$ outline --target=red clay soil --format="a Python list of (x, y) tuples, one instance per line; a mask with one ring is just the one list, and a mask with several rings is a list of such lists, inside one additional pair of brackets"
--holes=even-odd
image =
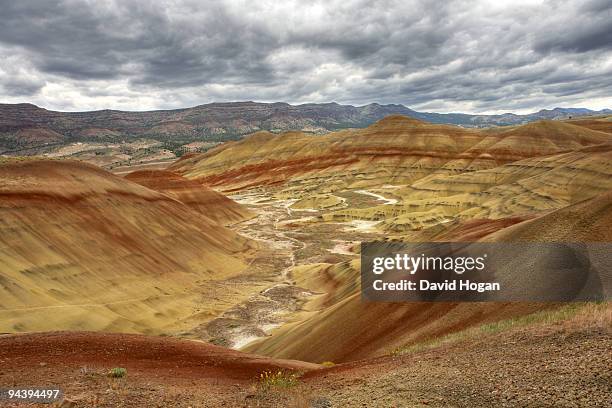
[[(243, 353), (201, 342), (164, 337), (124, 334), (111, 334), (87, 332), (53, 332), (45, 333), (0, 336), (0, 388), (15, 386), (32, 387), (58, 386), (62, 389), (68, 402), (55, 406), (70, 407), (207, 407), (237, 406), (239, 400), (242, 404), (253, 391), (260, 373), (269, 370), (299, 372), (318, 369), (318, 365), (288, 360), (279, 360)], [(107, 373), (114, 367), (127, 368), (127, 377), (119, 379), (108, 378)], [(17, 403), (9, 406), (24, 407), (28, 404)], [(6, 406), (7, 401), (0, 401), (0, 406)]]
[[(343, 364), (327, 369), (301, 362), (269, 359), (192, 341), (139, 335), (58, 332), (0, 337), (0, 388), (15, 386), (60, 386), (67, 399), (50, 407), (72, 408), (91, 407), (101, 408), (120, 407), (246, 407), (320, 408), (341, 407), (546, 407), (608, 407), (612, 372), (609, 351), (612, 344), (609, 308), (590, 318), (589, 314), (562, 322), (544, 323), (493, 333), (483, 332), (452, 343), (403, 355), (382, 357)], [(258, 373), (280, 369), (305, 372), (296, 387), (263, 390), (256, 386)], [(127, 367), (127, 377), (119, 379), (109, 378), (106, 374), (111, 367)], [(18, 408), (35, 405), (2, 401), (3, 405)]]
[(45, 333), (0, 336), (0, 359), (3, 363), (3, 377), (12, 372), (39, 366), (43, 362), (48, 366), (67, 369), (78, 369), (84, 366), (95, 366), (124, 367), (130, 374), (134, 373), (155, 377), (162, 373), (172, 372), (171, 379), (164, 375), (166, 380), (181, 382), (196, 379), (212, 379), (216, 381), (232, 383), (252, 380), (265, 370), (286, 369), (304, 371), (319, 368), (319, 365), (290, 360), (279, 360), (243, 353), (201, 342), (164, 337), (159, 337), (130, 334), (117, 334), (86, 332), (53, 332)]
[(344, 154), (337, 154), (335, 155), (324, 155), (314, 156), (290, 160), (268, 160), (264, 163), (250, 164), (228, 170), (224, 172), (205, 177), (198, 178), (198, 182), (207, 185), (214, 186), (218, 186), (239, 180), (243, 182), (251, 180), (258, 180), (259, 177), (264, 176), (270, 180), (261, 181), (241, 187), (240, 189), (244, 189), (265, 184), (271, 184), (277, 181), (285, 182), (293, 176), (302, 174), (311, 171), (326, 169), (336, 166), (344, 166), (358, 162), (358, 158)]

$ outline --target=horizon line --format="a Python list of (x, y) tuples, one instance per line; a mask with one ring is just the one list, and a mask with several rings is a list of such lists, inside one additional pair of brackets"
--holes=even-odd
[(291, 103), (282, 101), (270, 102), (247, 100), (239, 101), (218, 101), (210, 102), (184, 107), (160, 109), (138, 110), (126, 110), (109, 108), (89, 110), (62, 110), (50, 109), (31, 102), (20, 102), (12, 103), (0, 102), (0, 105), (30, 105), (44, 110), (62, 113), (85, 113), (111, 111), (129, 113), (165, 112), (191, 109), (204, 106), (229, 104), (247, 104), (249, 103), (267, 105), (281, 104), (293, 107), (297, 107), (309, 105), (336, 105), (344, 107), (364, 108), (368, 106), (375, 105), (383, 107), (394, 106), (402, 107), (417, 113), (424, 113), (446, 115), (451, 115), (456, 114), (460, 115), (481, 116), (497, 116), (508, 115), (525, 116), (545, 111), (551, 111), (559, 109), (568, 109), (587, 110), (595, 113), (612, 110), (611, 108), (602, 108), (597, 110), (589, 108), (569, 106), (567, 107), (559, 106), (542, 108), (525, 113), (517, 113), (510, 111), (505, 111), (502, 113), (476, 113), (464, 111), (443, 112), (424, 110), (417, 110), (409, 107), (401, 103), (389, 103), (385, 104), (378, 102), (372, 102), (361, 105), (345, 104), (334, 101), (326, 102), (317, 102)]

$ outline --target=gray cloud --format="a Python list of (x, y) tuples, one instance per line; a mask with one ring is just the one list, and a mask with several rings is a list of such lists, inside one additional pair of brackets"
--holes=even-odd
[(607, 0), (581, 1), (516, 1), (505, 5), (500, 2), (455, 0), (434, 5), (428, 1), (358, 0), (301, 2), (251, 1), (79, 1), (25, 1), (4, 3), (0, 37), (0, 98), (7, 102), (30, 101), (49, 108), (73, 110), (104, 108), (141, 109), (181, 107), (214, 101), (247, 100), (300, 102), (403, 103), (411, 107), (445, 111), (472, 111), (527, 110), (560, 105), (612, 106), (612, 4)]

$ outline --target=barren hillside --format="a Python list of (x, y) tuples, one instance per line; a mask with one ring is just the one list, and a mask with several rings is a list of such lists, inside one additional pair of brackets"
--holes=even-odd
[(222, 307), (224, 297), (234, 297), (237, 293), (220, 293), (221, 299), (216, 303), (202, 305), (200, 299), (207, 286), (243, 273), (255, 244), (213, 221), (174, 198), (113, 175), (91, 165), (67, 161), (33, 160), (17, 161), (9, 160), (0, 164), (0, 261), (0, 311), (2, 331), (11, 332), (69, 329), (141, 332), (153, 332), (181, 330), (191, 318), (196, 322), (206, 319), (206, 310)]

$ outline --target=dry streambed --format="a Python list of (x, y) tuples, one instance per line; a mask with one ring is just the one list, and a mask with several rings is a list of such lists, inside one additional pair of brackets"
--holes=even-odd
[(270, 331), (285, 322), (296, 312), (300, 310), (302, 305), (314, 293), (296, 286), (290, 281), (290, 270), (296, 263), (296, 250), (303, 248), (305, 244), (289, 235), (283, 228), (286, 222), (296, 217), (290, 207), (296, 200), (279, 200), (273, 201), (265, 194), (252, 193), (230, 197), (236, 201), (246, 206), (259, 215), (253, 219), (242, 223), (236, 226), (237, 232), (259, 242), (262, 247), (257, 257), (251, 264), (251, 268), (259, 268), (268, 281), (268, 287), (245, 301), (228, 309), (219, 317), (206, 324), (203, 331), (212, 343), (238, 349), (259, 338), (269, 335)]
[[(304, 304), (318, 294), (294, 284), (291, 274), (292, 268), (297, 265), (321, 262), (335, 263), (353, 259), (356, 255), (350, 249), (361, 241), (372, 240), (380, 236), (376, 229), (378, 221), (354, 220), (347, 222), (323, 222), (319, 216), (334, 209), (292, 209), (295, 199), (279, 200), (264, 192), (249, 192), (229, 197), (256, 213), (257, 217), (234, 226), (237, 232), (260, 243), (261, 248), (256, 258), (251, 262), (249, 274), (257, 280), (257, 285), (264, 288), (243, 302), (229, 307), (219, 316), (195, 330), (198, 336), (218, 345), (240, 349), (256, 340), (269, 335), (276, 328), (289, 321), (295, 320), (303, 310)], [(365, 197), (373, 204), (395, 204), (394, 199), (388, 199), (378, 194), (363, 190), (348, 193), (347, 198), (342, 198), (342, 202), (350, 206), (352, 197), (362, 202)]]

